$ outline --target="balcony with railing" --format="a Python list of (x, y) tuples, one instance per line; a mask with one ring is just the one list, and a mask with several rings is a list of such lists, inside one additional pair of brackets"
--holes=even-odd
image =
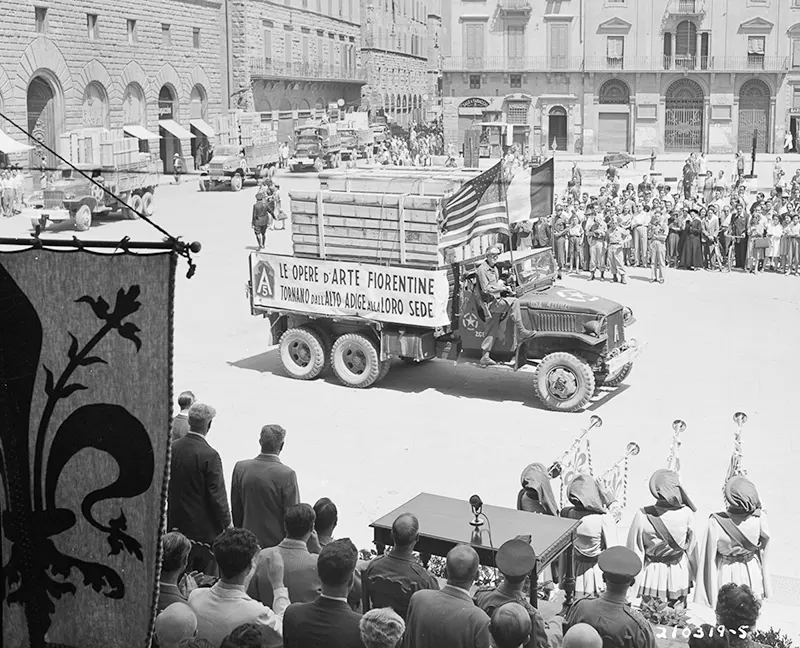
[(634, 56), (612, 57), (605, 56), (587, 57), (584, 62), (584, 69), (589, 72), (619, 70), (626, 70), (634, 72), (682, 71), (747, 72), (782, 72), (788, 70), (789, 57), (751, 55), (734, 57), (679, 55), (669, 56), (639, 57)]
[(671, 14), (683, 16), (693, 16), (698, 15), (702, 12), (700, 6), (702, 0), (672, 0), (669, 9)]
[(531, 0), (498, 0), (498, 9), (501, 15), (510, 16), (514, 15), (521, 16), (526, 16), (530, 14), (532, 10), (531, 4)]
[(308, 62), (282, 62), (267, 58), (254, 57), (249, 59), (249, 69), (251, 78), (270, 78), (320, 80), (362, 84), (366, 83), (366, 70), (338, 65), (312, 63)]
[(558, 56), (530, 57), (443, 57), (442, 72), (558, 72), (582, 71), (582, 57)]

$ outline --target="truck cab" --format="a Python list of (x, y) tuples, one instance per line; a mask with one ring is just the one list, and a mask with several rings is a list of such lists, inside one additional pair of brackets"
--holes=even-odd
[(304, 169), (313, 168), (318, 172), (325, 168), (334, 168), (339, 167), (342, 145), (339, 135), (335, 133), (330, 125), (307, 125), (299, 128), (295, 131), (295, 142), (293, 155), (289, 162), (289, 168), (293, 173)]

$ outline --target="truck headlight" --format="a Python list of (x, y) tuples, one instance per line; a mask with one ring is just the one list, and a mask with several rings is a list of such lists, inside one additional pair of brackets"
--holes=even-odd
[(626, 326), (633, 321), (633, 313), (632, 309), (628, 307), (623, 307), (623, 324)]
[(587, 334), (599, 337), (601, 329), (601, 322), (597, 320), (592, 320), (584, 323), (584, 330)]
[(63, 195), (63, 199), (69, 201), (73, 200), (76, 198), (75, 194), (70, 193), (66, 193)]

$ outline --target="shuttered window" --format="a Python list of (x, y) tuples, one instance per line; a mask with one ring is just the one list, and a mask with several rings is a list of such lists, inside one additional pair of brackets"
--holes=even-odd
[(800, 68), (800, 38), (793, 38), (792, 41), (792, 68)]
[(567, 67), (568, 55), (569, 48), (568, 43), (568, 25), (560, 23), (549, 24), (550, 46), (550, 66), (556, 69), (562, 69)]
[(482, 61), (484, 56), (484, 23), (464, 23), (464, 55), (470, 62), (474, 63)]
[(683, 21), (678, 26), (676, 32), (675, 55), (682, 57), (695, 56), (697, 53), (697, 29), (693, 22), (687, 21)]
[(509, 26), (507, 29), (507, 42), (508, 48), (507, 55), (510, 62), (521, 62), (525, 55), (524, 44), (525, 46), (524, 37), (525, 36), (524, 27), (520, 26)]

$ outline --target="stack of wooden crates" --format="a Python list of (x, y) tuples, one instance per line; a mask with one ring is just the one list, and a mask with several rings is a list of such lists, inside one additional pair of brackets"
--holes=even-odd
[(439, 223), (442, 199), (454, 193), (468, 180), (479, 175), (477, 170), (435, 168), (387, 167), (328, 172), (320, 174), (322, 190), (317, 192), (290, 191), (293, 250), (296, 256), (428, 268), (433, 268), (479, 255), (497, 239), (493, 236), (480, 237), (470, 244), (453, 250), (446, 259), (439, 249)]
[(239, 145), (243, 147), (258, 146), (277, 141), (277, 134), (272, 130), (271, 122), (262, 122), (261, 113), (253, 113), (237, 112), (219, 117), (216, 122), (216, 134), (219, 143), (223, 145)]
[(65, 133), (60, 136), (60, 154), (74, 164), (85, 164), (106, 167), (121, 167), (130, 166), (141, 161), (138, 139), (129, 137), (120, 129), (108, 130), (100, 128), (89, 128)]

